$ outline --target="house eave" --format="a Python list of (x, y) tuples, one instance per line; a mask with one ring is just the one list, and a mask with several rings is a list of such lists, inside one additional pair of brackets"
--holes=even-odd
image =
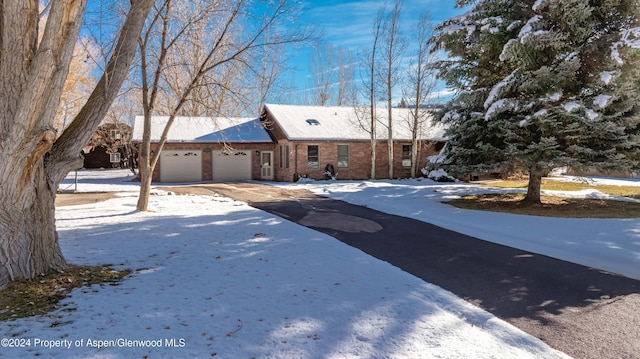
[[(297, 142), (370, 142), (372, 139), (361, 139), (339, 138), (314, 138), (308, 137), (310, 138), (287, 138), (288, 141)], [(443, 142), (446, 140), (440, 139), (435, 139), (423, 138), (417, 140), (422, 141), (430, 141)], [(393, 141), (396, 142), (411, 142), (413, 139), (394, 138)], [(377, 138), (376, 141), (381, 142), (387, 142), (387, 138)]]
[[(169, 140), (164, 143), (167, 144), (214, 144), (218, 145), (231, 144), (273, 144), (276, 142), (270, 141), (230, 141), (226, 142), (210, 141), (201, 141), (179, 140)], [(142, 140), (134, 139), (130, 141), (133, 143), (142, 143)], [(150, 143), (155, 144), (159, 143), (159, 140), (151, 140)]]

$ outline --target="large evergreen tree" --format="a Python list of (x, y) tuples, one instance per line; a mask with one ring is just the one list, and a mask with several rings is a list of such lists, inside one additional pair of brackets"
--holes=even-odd
[(450, 143), (447, 162), (452, 169), (465, 172), (492, 169), (512, 170), (517, 169), (529, 174), (529, 186), (526, 201), (540, 203), (540, 178), (556, 166), (589, 167), (605, 170), (636, 168), (635, 154), (640, 146), (637, 136), (640, 122), (637, 66), (638, 0), (611, 0), (590, 2), (582, 0), (549, 0), (527, 1), (487, 0), (478, 2), (466, 15), (448, 21), (438, 27), (434, 43), (451, 54), (451, 59), (440, 63), (440, 74), (448, 83), (461, 89), (442, 120), (449, 124)]

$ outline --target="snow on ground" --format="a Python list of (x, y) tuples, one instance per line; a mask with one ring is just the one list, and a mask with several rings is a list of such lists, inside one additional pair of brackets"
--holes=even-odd
[(71, 171), (59, 186), (59, 192), (133, 192), (137, 193), (140, 189), (139, 182), (134, 182), (135, 175), (129, 170), (124, 169), (120, 170), (83, 170)]
[(594, 177), (572, 176), (568, 176), (564, 175), (566, 176), (551, 177), (551, 179), (559, 181), (573, 182), (584, 183), (592, 185), (602, 185), (625, 186), (640, 186), (640, 179), (636, 178), (611, 178), (592, 176)]
[[(515, 190), (482, 187), (464, 183), (438, 183), (427, 180), (410, 180), (386, 181), (346, 181), (330, 182), (320, 181), (303, 184), (273, 184), (293, 188), (306, 188), (318, 194), (355, 204), (364, 205), (377, 210), (420, 220), (485, 240), (624, 275), (640, 280), (640, 219), (583, 219), (542, 217), (459, 209), (440, 202), (468, 194), (511, 192)], [(572, 197), (622, 199), (618, 196), (612, 196), (590, 189), (576, 192), (543, 191), (544, 194)], [(589, 178), (592, 183), (623, 185), (640, 185), (637, 179), (619, 179)], [(566, 177), (565, 180), (584, 181), (583, 177)]]
[[(328, 236), (224, 197), (208, 196), (177, 196), (158, 191), (149, 201), (155, 212), (135, 212), (136, 195), (126, 171), (83, 172), (77, 190), (87, 192), (122, 186), (123, 190), (119, 197), (100, 203), (57, 208), (57, 222), (62, 250), (70, 262), (80, 264), (112, 264), (119, 268), (132, 268), (136, 272), (116, 286), (95, 286), (76, 290), (50, 315), (2, 323), (2, 337), (16, 339), (13, 344), (30, 344), (24, 348), (8, 348), (4, 340), (0, 357), (107, 358), (149, 357), (294, 358), (567, 358), (540, 341), (451, 294)], [(392, 191), (396, 184), (362, 182), (364, 186), (401, 202), (412, 190)], [(356, 183), (340, 183), (343, 195), (359, 187)], [(331, 190), (314, 184), (326, 193)]]

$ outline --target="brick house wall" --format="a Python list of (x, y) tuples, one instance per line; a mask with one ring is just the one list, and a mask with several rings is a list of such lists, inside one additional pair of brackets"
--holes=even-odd
[[(325, 178), (324, 172), (326, 164), (332, 164), (337, 172), (337, 179), (348, 180), (355, 180), (370, 179), (371, 171), (370, 140), (290, 140), (269, 112), (263, 112), (261, 119), (264, 126), (276, 142), (274, 176), (275, 181), (292, 181), (299, 176), (320, 180)], [(411, 140), (395, 140), (394, 145), (394, 178), (409, 178), (411, 174), (411, 166), (403, 166), (403, 145), (411, 145)], [(426, 167), (426, 157), (438, 154), (445, 142), (427, 141), (421, 141), (418, 156), (418, 163), (416, 176), (421, 177), (420, 169)], [(388, 178), (388, 157), (386, 140), (378, 140), (376, 148), (376, 179), (382, 179)], [(309, 145), (318, 146), (318, 168), (309, 168), (308, 163), (308, 155), (307, 151)], [(338, 145), (348, 145), (348, 167), (338, 167)]]
[[(326, 164), (332, 164), (337, 174), (337, 179), (354, 180), (369, 179), (371, 170), (370, 141), (291, 141), (281, 138), (276, 146), (275, 155), (275, 172), (274, 181), (292, 181), (296, 173), (302, 177), (307, 177), (318, 180), (325, 178), (324, 172)], [(394, 141), (394, 178), (409, 178), (411, 173), (411, 166), (403, 166), (403, 158), (402, 145), (411, 145), (409, 141)], [(387, 141), (379, 141), (376, 147), (376, 178), (381, 179), (388, 178)], [(426, 157), (437, 154), (441, 147), (435, 142), (426, 141), (421, 143), (421, 147), (418, 159), (418, 169), (426, 167)], [(348, 145), (348, 167), (338, 167), (338, 145)], [(317, 168), (309, 168), (308, 163), (308, 149), (309, 145), (318, 146), (318, 163)], [(422, 176), (419, 171), (416, 176)]]

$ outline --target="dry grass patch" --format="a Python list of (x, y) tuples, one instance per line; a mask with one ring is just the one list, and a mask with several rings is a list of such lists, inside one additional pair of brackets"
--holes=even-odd
[(590, 199), (574, 199), (546, 196), (541, 196), (542, 204), (538, 205), (527, 204), (522, 202), (524, 194), (486, 194), (484, 195), (471, 195), (445, 202), (458, 208), (540, 216), (570, 218), (635, 218), (640, 217), (640, 203), (608, 200)]
[(102, 285), (116, 285), (125, 277), (130, 274), (131, 270), (116, 271), (110, 266), (83, 266), (71, 265), (63, 272), (38, 277), (32, 280), (20, 280), (12, 282), (4, 289), (0, 291), (0, 321), (14, 320), (20, 318), (39, 315), (44, 315), (58, 308), (58, 302), (75, 288), (97, 284)]

